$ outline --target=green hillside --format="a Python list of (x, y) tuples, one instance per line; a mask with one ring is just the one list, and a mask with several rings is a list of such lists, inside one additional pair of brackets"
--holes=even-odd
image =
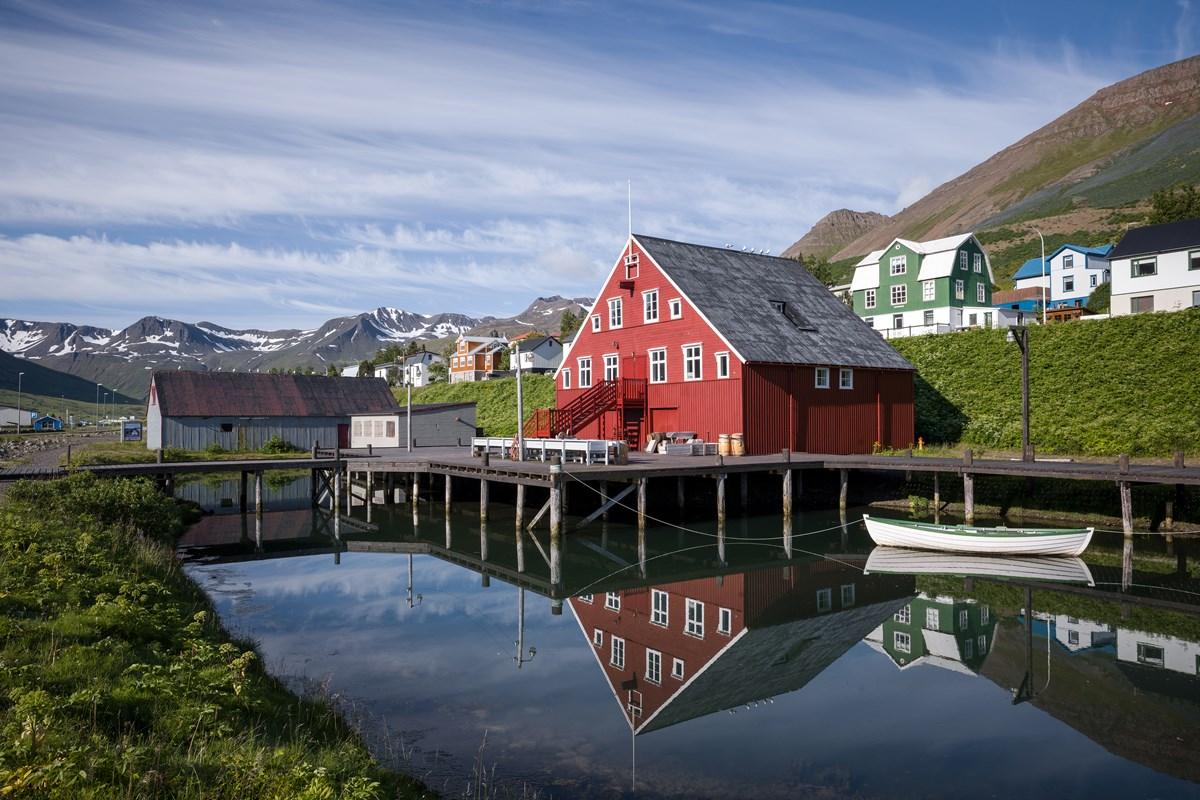
[[(16, 407), (18, 399), (18, 373), (22, 373), (20, 402), (22, 408), (59, 416), (65, 413), (90, 420), (95, 416), (96, 384), (89, 380), (43, 366), (35, 361), (18, 358), (0, 351), (0, 406)], [(134, 398), (118, 393), (115, 399), (116, 405), (109, 410), (119, 416), (140, 414), (144, 412), (144, 403)], [(100, 399), (108, 389), (101, 389)]]
[[(516, 378), (508, 378), (481, 382), (439, 383), (413, 390), (413, 404), (423, 404), (447, 402), (477, 402), (477, 424), (487, 436), (513, 436), (516, 430)], [(523, 398), (526, 417), (536, 408), (555, 406), (555, 385), (552, 375), (526, 375), (523, 379)], [(395, 389), (396, 398), (403, 404), (406, 398), (404, 389)]]
[[(1200, 359), (1200, 308), (1176, 312), (1138, 315), (1097, 321), (1083, 321), (1030, 328), (1031, 438), (1037, 452), (1108, 456), (1121, 454), (1166, 456), (1178, 449), (1200, 453), (1200, 381), (1195, 380)], [(1020, 356), (1016, 344), (1006, 342), (1004, 330), (973, 330), (964, 332), (894, 340), (891, 344), (917, 367), (916, 433), (928, 442), (961, 443), (988, 448), (1020, 448), (1021, 421)]]

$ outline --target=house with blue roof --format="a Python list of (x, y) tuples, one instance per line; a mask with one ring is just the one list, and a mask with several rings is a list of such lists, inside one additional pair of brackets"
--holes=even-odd
[(1046, 259), (1046, 266), (1044, 270), (1041, 256), (1027, 260), (1014, 275), (1014, 288), (1019, 290), (1045, 287), (1049, 290), (1049, 284), (1047, 277), (1049, 273), (1048, 265), (1050, 260)]
[(1109, 257), (1113, 245), (1109, 244), (1098, 247), (1089, 247), (1073, 244), (1064, 244), (1046, 256), (1044, 265), (1041, 257), (1028, 259), (1014, 275), (1014, 282), (1016, 290), (1046, 288), (1048, 309), (1084, 305), (1092, 291), (1099, 286), (1111, 282), (1111, 269)]

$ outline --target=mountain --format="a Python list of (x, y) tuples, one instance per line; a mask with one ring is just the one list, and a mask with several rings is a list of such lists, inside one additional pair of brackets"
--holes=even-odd
[(150, 315), (119, 331), (68, 323), (0, 319), (0, 351), (76, 377), (93, 389), (96, 381), (136, 399), (144, 397), (148, 389), (146, 371), (157, 368), (240, 370), (311, 367), (323, 373), (328, 365), (348, 365), (370, 357), (382, 346), (415, 340), (435, 343), (468, 332), (497, 330), (507, 334), (537, 330), (557, 332), (562, 314), (569, 309), (579, 314), (592, 303), (588, 298), (539, 297), (516, 317), (473, 317), (456, 313), (426, 315), (385, 307), (356, 315), (332, 319), (312, 330), (236, 330), (203, 320), (194, 324)]
[(1112, 210), (1142, 203), (1156, 190), (1183, 182), (1200, 183), (1200, 55), (1138, 74), (1099, 91), (1064, 114), (956, 178), (940, 186), (875, 229), (863, 233), (833, 254), (834, 259), (851, 258), (885, 246), (896, 236), (923, 240), (971, 230), (995, 229), (1019, 223), (1026, 229), (1036, 220), (1052, 220), (1044, 227), (1067, 234), (1136, 220), (1122, 219)]
[(828, 214), (820, 220), (799, 240), (783, 251), (782, 256), (789, 258), (818, 259), (831, 257), (852, 242), (889, 222), (891, 218), (876, 212), (863, 212), (846, 209), (839, 209)]

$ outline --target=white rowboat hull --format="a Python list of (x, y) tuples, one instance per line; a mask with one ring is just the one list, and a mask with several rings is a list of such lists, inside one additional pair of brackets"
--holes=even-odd
[(977, 577), (1043, 581), (1059, 583), (1085, 583), (1089, 586), (1096, 585), (1088, 566), (1078, 557), (1050, 556), (1010, 556), (967, 553), (940, 553), (879, 546), (870, 553), (863, 574), (875, 573), (920, 575), (929, 574), (963, 577)]
[(1002, 529), (974, 529), (985, 533), (955, 532), (954, 526), (926, 526), (944, 530), (930, 530), (915, 526), (898, 524), (864, 515), (864, 522), (873, 541), (879, 545), (904, 548), (950, 552), (964, 552), (990, 554), (1076, 556), (1082, 554), (1089, 544), (1093, 534), (1093, 528), (1032, 535), (1014, 530), (1011, 535), (1006, 535)]

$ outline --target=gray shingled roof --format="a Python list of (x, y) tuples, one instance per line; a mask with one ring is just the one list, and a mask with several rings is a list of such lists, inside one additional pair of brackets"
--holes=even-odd
[[(908, 370), (915, 368), (796, 260), (691, 244), (635, 234), (634, 238), (641, 245), (747, 362), (789, 363)], [(785, 313), (778, 312), (771, 302), (784, 302)]]

